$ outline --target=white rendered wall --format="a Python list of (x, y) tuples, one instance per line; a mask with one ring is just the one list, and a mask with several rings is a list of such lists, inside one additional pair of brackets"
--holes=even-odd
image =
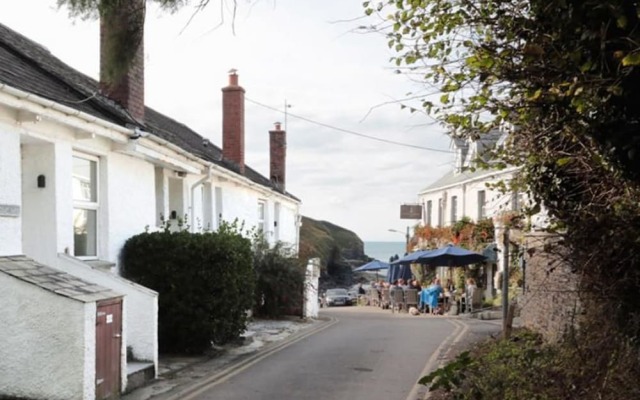
[(101, 205), (106, 211), (108, 229), (101, 230), (103, 241), (108, 241), (108, 247), (107, 254), (102, 254), (100, 258), (119, 264), (119, 255), (124, 244), (130, 237), (144, 232), (146, 226), (154, 227), (156, 223), (155, 173), (154, 167), (151, 163), (121, 154), (111, 153), (103, 163), (106, 170), (106, 195), (102, 199)]
[[(56, 207), (57, 200), (56, 195), (55, 148), (53, 144), (43, 143), (39, 144), (26, 144), (22, 146), (22, 172), (23, 180), (22, 184), (23, 204), (23, 243), (24, 253), (42, 263), (51, 265), (55, 260), (57, 252)], [(38, 175), (45, 175), (45, 188), (38, 188), (36, 184)]]
[(89, 349), (91, 341), (95, 342), (95, 304), (92, 313), (87, 314), (84, 304), (55, 294), (0, 272), (0, 338), (0, 395), (53, 400), (88, 400), (94, 397), (93, 387), (95, 380), (86, 381), (90, 374), (84, 374), (87, 368), (95, 372), (95, 347)]
[(320, 273), (320, 258), (314, 258), (309, 260), (306, 270), (305, 283), (305, 294), (304, 318), (317, 318), (319, 313), (318, 288)]
[[(55, 184), (56, 212), (55, 216), (57, 234), (56, 253), (47, 256), (53, 259), (52, 263), (55, 263), (56, 254), (66, 252), (73, 255), (74, 246), (73, 227), (72, 178), (73, 174), (73, 150), (70, 142), (57, 142), (55, 145)], [(100, 230), (100, 222), (97, 229)]]
[[(94, 400), (96, 396), (95, 394), (96, 372), (96, 342), (97, 338), (96, 331), (96, 326), (97, 304), (93, 302), (91, 303), (84, 303), (84, 361), (83, 400)], [(125, 364), (124, 381), (121, 376), (121, 381), (125, 382), (126, 378), (126, 350), (123, 356), (121, 348), (121, 370)], [(126, 387), (123, 382), (123, 387)]]
[[(458, 206), (457, 221), (461, 220), (465, 216), (470, 218), (474, 221), (478, 221), (478, 192), (484, 190), (485, 192), (485, 218), (491, 218), (498, 210), (490, 206), (493, 204), (503, 204), (512, 194), (503, 194), (498, 190), (487, 187), (487, 183), (495, 183), (501, 180), (507, 182), (512, 176), (512, 172), (504, 172), (506, 173), (489, 174), (485, 177), (480, 177), (440, 189), (434, 189), (419, 194), (419, 202), (425, 205), (425, 214), (427, 212), (426, 205), (428, 201), (432, 201), (431, 226), (438, 226), (438, 200), (446, 197), (444, 212), (443, 226), (451, 225), (451, 214), (452, 196), (458, 196)], [(427, 221), (427, 216), (425, 215), (422, 220)]]
[(158, 354), (157, 323), (158, 303), (158, 294), (154, 291), (108, 272), (93, 268), (82, 262), (66, 255), (60, 254), (58, 260), (57, 267), (64, 271), (112, 290), (125, 295), (126, 300), (123, 306), (123, 333), (126, 337), (126, 345), (132, 348), (134, 357), (138, 360), (153, 362), (157, 368)]
[(10, 130), (8, 126), (0, 123), (0, 207), (5, 206), (10, 206), (13, 211), (5, 214), (12, 214), (15, 210), (15, 215), (0, 215), (0, 255), (11, 255), (22, 254), (23, 251), (21, 238), (22, 234), (21, 207), (21, 183), (20, 138), (19, 134)]

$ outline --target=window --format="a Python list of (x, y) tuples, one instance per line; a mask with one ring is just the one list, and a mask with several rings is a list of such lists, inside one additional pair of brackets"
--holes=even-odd
[(97, 215), (99, 207), (98, 194), (98, 159), (94, 157), (77, 155), (73, 157), (72, 178), (74, 252), (74, 256), (85, 258), (93, 258), (97, 257)]
[(454, 223), (457, 221), (457, 206), (458, 208), (457, 201), (457, 196), (452, 196), (451, 199), (451, 222)]
[(443, 198), (439, 198), (438, 201), (438, 227), (442, 227), (443, 223), (444, 211), (443, 206), (444, 206), (443, 202)]
[(486, 195), (485, 190), (479, 190), (477, 194), (478, 213), (478, 217), (477, 220), (480, 220), (486, 218)]
[(266, 234), (266, 225), (265, 227), (266, 221), (266, 203), (263, 201), (259, 201), (258, 204), (257, 227), (260, 232), (262, 232), (263, 235)]
[(426, 218), (425, 222), (427, 226), (431, 226), (432, 224), (432, 202), (430, 199), (426, 204)]

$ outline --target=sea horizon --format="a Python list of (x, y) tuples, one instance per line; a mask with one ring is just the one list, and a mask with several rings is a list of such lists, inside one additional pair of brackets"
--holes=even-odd
[(406, 244), (404, 241), (364, 241), (364, 252), (368, 257), (382, 261), (389, 262), (390, 257), (397, 255), (401, 257), (405, 254)]

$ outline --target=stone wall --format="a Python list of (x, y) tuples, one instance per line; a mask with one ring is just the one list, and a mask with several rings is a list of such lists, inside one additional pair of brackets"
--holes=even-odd
[(525, 243), (527, 251), (524, 288), (524, 292), (519, 300), (521, 322), (524, 326), (540, 333), (548, 340), (553, 342), (559, 340), (564, 332), (574, 323), (574, 317), (579, 310), (579, 298), (577, 290), (578, 276), (572, 272), (570, 267), (564, 260), (567, 253), (561, 242), (561, 238), (556, 235), (536, 233), (525, 236)]

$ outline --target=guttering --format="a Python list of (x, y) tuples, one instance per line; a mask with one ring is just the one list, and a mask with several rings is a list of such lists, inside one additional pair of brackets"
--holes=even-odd
[[(150, 141), (166, 147), (205, 168), (211, 168), (231, 181), (258, 189), (262, 192), (270, 195), (274, 194), (284, 199), (298, 203), (300, 202), (269, 188), (259, 185), (247, 178), (236, 174), (213, 163), (205, 161), (174, 144), (151, 133), (143, 130), (138, 127), (126, 127), (113, 123), (79, 110), (60, 104), (48, 99), (15, 88), (4, 83), (0, 83), (0, 92), (16, 98), (15, 103), (6, 105), (14, 108), (26, 110), (35, 114), (43, 115), (70, 126), (100, 135), (121, 144), (126, 144), (131, 140)], [(88, 124), (94, 124), (104, 130), (94, 132), (90, 127), (84, 126), (81, 122)], [(64, 115), (58, 115), (47, 110), (52, 110)], [(65, 121), (68, 117), (71, 120)], [(43, 107), (41, 109), (35, 106)]]
[(195, 208), (194, 193), (196, 187), (206, 182), (211, 179), (212, 175), (212, 170), (210, 165), (207, 170), (207, 174), (202, 178), (197, 181), (191, 185), (190, 192), (191, 207), (190, 208), (190, 219), (192, 226), (192, 231), (195, 231), (195, 227), (194, 223), (195, 219), (194, 213), (195, 215), (194, 208)]
[[(118, 143), (126, 143), (135, 131), (107, 121), (100, 118), (58, 103), (52, 100), (46, 99), (37, 95), (14, 88), (3, 83), (0, 83), (0, 91), (8, 95), (16, 98), (16, 104), (6, 104), (12, 107), (29, 111), (38, 114), (44, 115), (50, 118), (64, 123), (73, 127), (89, 131), (108, 138)], [(78, 122), (72, 120), (68, 121), (64, 121), (65, 118), (78, 119), (88, 124), (94, 124), (105, 130), (96, 132)], [(64, 114), (61, 116), (53, 113), (47, 110), (51, 110)], [(40, 110), (35, 104), (43, 108)]]
[(495, 171), (484, 174), (442, 186), (421, 190), (423, 191), (418, 192), (418, 195), (421, 196), (453, 188), (464, 184), (468, 184), (472, 182), (482, 180), (488, 177), (494, 176), (498, 176), (509, 173), (514, 172), (520, 169), (522, 167), (513, 166), (515, 167), (509, 167), (502, 170)]
[(176, 145), (166, 140), (155, 135), (139, 131), (137, 133), (140, 137), (141, 144), (147, 141), (155, 142), (157, 144), (165, 147), (177, 153), (181, 154), (186, 158), (201, 165), (202, 167), (215, 172), (232, 182), (251, 187), (269, 196), (274, 195), (291, 202), (300, 203), (300, 201), (287, 196), (270, 188), (260, 185), (241, 175), (239, 175), (229, 170), (214, 163), (210, 162), (198, 157)]

